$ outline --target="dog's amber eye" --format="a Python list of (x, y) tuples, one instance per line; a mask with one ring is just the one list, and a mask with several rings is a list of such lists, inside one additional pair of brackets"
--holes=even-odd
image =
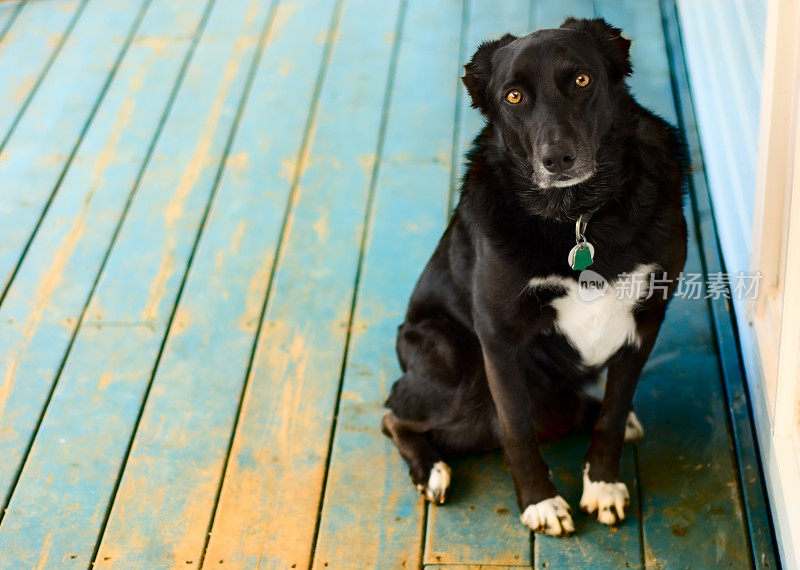
[(576, 77), (575, 81), (575, 85), (580, 88), (584, 88), (590, 83), (591, 79), (587, 74), (581, 73)]
[(522, 94), (517, 90), (510, 90), (506, 95), (506, 99), (509, 103), (514, 104), (519, 103), (522, 99)]

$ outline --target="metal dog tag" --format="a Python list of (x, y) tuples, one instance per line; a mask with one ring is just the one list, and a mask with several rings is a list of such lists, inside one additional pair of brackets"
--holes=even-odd
[(587, 241), (585, 241), (574, 246), (570, 251), (568, 257), (568, 263), (573, 270), (582, 271), (592, 265), (594, 254), (594, 248), (592, 244)]
[(594, 248), (592, 244), (587, 241), (584, 235), (588, 220), (583, 222), (583, 215), (576, 221), (576, 245), (570, 251), (568, 257), (568, 264), (573, 270), (582, 271), (592, 265), (594, 254)]

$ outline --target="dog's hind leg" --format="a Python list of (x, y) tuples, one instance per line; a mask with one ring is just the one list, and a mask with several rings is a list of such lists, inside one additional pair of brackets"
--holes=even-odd
[(444, 503), (451, 478), (451, 470), (431, 444), (423, 433), (426, 429), (422, 422), (418, 422), (400, 419), (393, 412), (389, 412), (383, 418), (381, 427), (384, 434), (392, 439), (403, 458), (409, 466), (409, 473), (413, 482), (428, 501), (439, 504)]
[[(606, 386), (607, 369), (603, 369), (598, 375), (598, 379), (595, 383), (587, 385), (583, 390), (583, 394), (586, 405), (586, 409), (583, 420), (583, 426), (592, 428), (599, 416)], [(630, 410), (627, 416), (624, 437), (624, 443), (638, 443), (644, 438), (644, 431), (641, 424), (633, 410)]]
[(472, 432), (489, 431), (475, 424), (485, 422), (469, 421), (464, 425), (464, 420), (474, 416), (471, 403), (465, 404), (462, 399), (476, 384), (475, 374), (480, 370), (476, 356), (479, 352), (476, 339), (454, 322), (439, 317), (405, 322), (398, 331), (397, 352), (404, 374), (393, 385), (386, 404), (390, 411), (384, 418), (382, 424), (383, 432), (392, 438), (400, 453), (408, 465), (412, 483), (433, 503), (443, 503), (450, 480), (450, 470), (442, 458), (446, 454), (463, 453), (474, 449), (478, 439)]

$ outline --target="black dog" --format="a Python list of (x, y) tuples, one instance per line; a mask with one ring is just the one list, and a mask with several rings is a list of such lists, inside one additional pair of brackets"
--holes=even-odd
[[(618, 471), (623, 440), (641, 436), (641, 428), (630, 410), (636, 383), (652, 348), (686, 257), (686, 226), (682, 211), (685, 155), (676, 130), (632, 100), (624, 79), (630, 74), (629, 41), (603, 20), (566, 20), (560, 29), (538, 31), (520, 38), (509, 35), (479, 46), (462, 77), (474, 105), (488, 120), (470, 152), (460, 200), (446, 231), (416, 285), (396, 343), (403, 375), (392, 387), (381, 429), (391, 437), (408, 465), (413, 483), (431, 502), (443, 502), (451, 474), (443, 458), (502, 446), (512, 471), (522, 522), (535, 531), (559, 536), (574, 530), (567, 503), (560, 496), (537, 449), (539, 441), (559, 437), (580, 426), (593, 426), (593, 437), (585, 458), (582, 508), (610, 526), (622, 520), (630, 497)], [(604, 391), (592, 398), (591, 388), (605, 382)], [(577, 271), (589, 265), (594, 273)]]

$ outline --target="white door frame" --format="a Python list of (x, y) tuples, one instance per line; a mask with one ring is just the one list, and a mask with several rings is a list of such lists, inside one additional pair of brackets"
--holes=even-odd
[(757, 371), (748, 370), (756, 427), (782, 561), (787, 568), (800, 568), (800, 209), (800, 0), (769, 0), (768, 5), (760, 125), (759, 150), (754, 211), (751, 268), (762, 276), (757, 298), (748, 305), (749, 331), (741, 331), (752, 336), (757, 352)]

